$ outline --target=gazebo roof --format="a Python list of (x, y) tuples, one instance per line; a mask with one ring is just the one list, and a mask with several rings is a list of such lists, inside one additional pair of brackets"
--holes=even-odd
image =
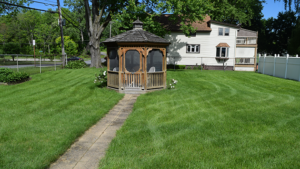
[(132, 23), (134, 24), (133, 29), (120, 34), (115, 36), (116, 37), (109, 38), (104, 41), (103, 42), (103, 43), (118, 42), (136, 42), (159, 43), (163, 43), (170, 44), (170, 42), (165, 39), (158, 36), (149, 32), (145, 31), (142, 28), (142, 24), (143, 24), (139, 19)]

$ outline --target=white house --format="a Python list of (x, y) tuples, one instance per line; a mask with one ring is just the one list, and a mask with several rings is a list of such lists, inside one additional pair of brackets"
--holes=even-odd
[(164, 15), (158, 20), (172, 33), (164, 37), (171, 42), (171, 44), (168, 49), (168, 64), (184, 65), (188, 66), (203, 65), (205, 69), (216, 70), (222, 70), (224, 69), (229, 70), (252, 71), (256, 71), (257, 37), (259, 33), (249, 30), (240, 28), (239, 26), (211, 20), (209, 16), (206, 16), (205, 20), (201, 23), (193, 23), (192, 26), (196, 29), (196, 33), (191, 35), (190, 37), (186, 36), (180, 29), (180, 25), (172, 23), (168, 19), (169, 15)]

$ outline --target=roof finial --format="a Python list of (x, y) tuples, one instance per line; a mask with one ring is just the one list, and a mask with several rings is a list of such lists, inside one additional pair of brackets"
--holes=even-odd
[(137, 17), (137, 20), (133, 22), (133, 29), (142, 29), (143, 27), (143, 21), (142, 23), (139, 19), (139, 17)]

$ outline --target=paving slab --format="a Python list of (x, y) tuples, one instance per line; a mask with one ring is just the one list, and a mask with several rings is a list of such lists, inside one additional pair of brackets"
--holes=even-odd
[(99, 165), (99, 161), (105, 156), (105, 153), (109, 145), (112, 140), (116, 135), (116, 131), (121, 128), (128, 116), (131, 112), (134, 104), (136, 100), (139, 95), (126, 94), (122, 100), (120, 100), (118, 104), (114, 106), (106, 116), (102, 118), (99, 122), (86, 131), (57, 161), (50, 165), (50, 169), (97, 169)]

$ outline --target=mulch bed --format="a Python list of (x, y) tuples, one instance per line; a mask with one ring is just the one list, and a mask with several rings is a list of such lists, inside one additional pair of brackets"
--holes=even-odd
[(30, 77), (29, 78), (21, 80), (22, 81), (12, 82), (6, 83), (0, 82), (0, 85), (13, 85), (23, 83), (27, 81), (29, 81), (33, 78)]

